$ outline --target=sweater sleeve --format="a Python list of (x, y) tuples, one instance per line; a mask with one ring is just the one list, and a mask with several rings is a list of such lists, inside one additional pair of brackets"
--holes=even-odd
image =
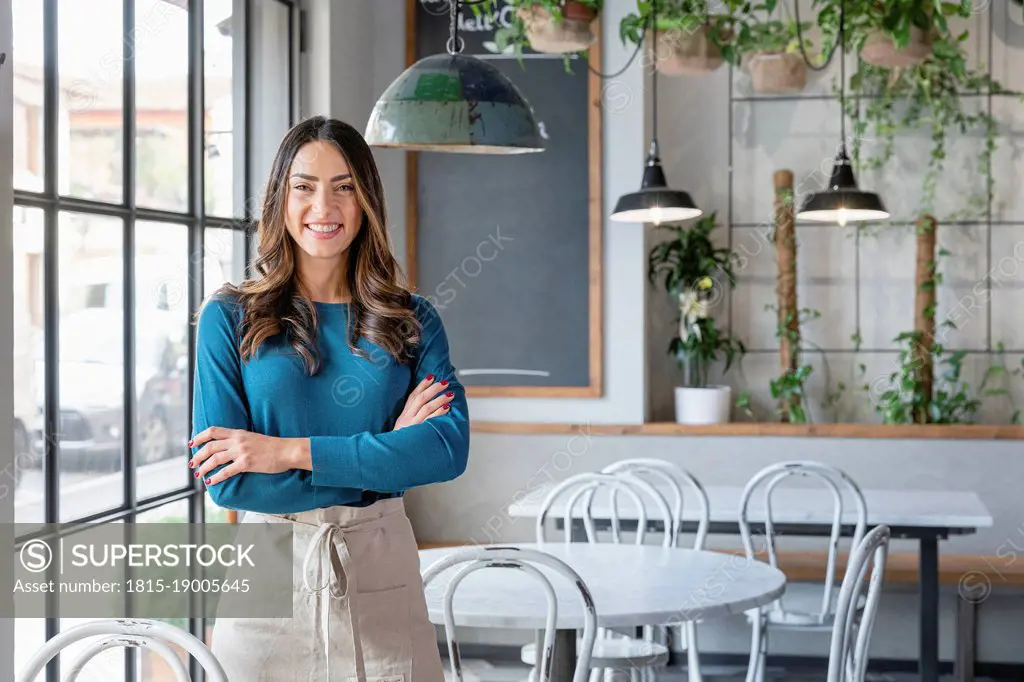
[(419, 424), (379, 434), (365, 432), (350, 436), (315, 436), (310, 439), (313, 485), (346, 487), (380, 491), (397, 492), (414, 487), (454, 479), (461, 475), (467, 466), (469, 446), (469, 419), (465, 390), (458, 380), (449, 356), (448, 340), (440, 317), (435, 308), (421, 296), (414, 296), (416, 316), (421, 325), (421, 340), (413, 363), (410, 391), (429, 374), (449, 381), (448, 390), (455, 393), (448, 413), (430, 418)]
[[(237, 332), (237, 306), (227, 299), (215, 297), (205, 304), (199, 316), (193, 395), (193, 437), (210, 426), (253, 431), (253, 425), (242, 379)], [(298, 501), (312, 497), (308, 473), (293, 469), (279, 474), (243, 472), (207, 488), (214, 503), (223, 508), (269, 513), (292, 508)], [(201, 445), (192, 449), (192, 455), (201, 449)], [(225, 464), (210, 471), (218, 472)]]

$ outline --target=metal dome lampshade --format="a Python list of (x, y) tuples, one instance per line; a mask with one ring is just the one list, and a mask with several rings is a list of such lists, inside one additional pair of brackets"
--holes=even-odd
[(681, 221), (699, 216), (703, 213), (695, 204), (688, 192), (669, 188), (658, 154), (656, 140), (652, 140), (639, 191), (620, 196), (610, 219), (622, 222), (651, 222), (657, 224), (664, 222)]
[[(890, 215), (878, 194), (860, 190), (857, 184), (854, 171), (846, 151), (845, 98), (845, 2), (840, 2), (839, 32), (825, 65), (816, 67), (804, 56), (807, 63), (818, 70), (824, 69), (834, 53), (837, 46), (841, 48), (840, 69), (840, 114), (841, 142), (827, 187), (808, 196), (795, 216), (797, 220), (834, 223), (844, 226), (850, 222), (861, 222), (887, 219)], [(797, 9), (797, 20), (798, 31), (800, 26), (799, 9)], [(802, 46), (802, 36), (798, 36)]]
[(458, 34), (458, 18), (460, 0), (449, 0), (449, 38), (446, 45), (447, 53), (425, 57), (406, 69), (384, 92), (372, 110), (364, 137), (370, 146), (408, 150), (489, 154), (514, 154), (544, 151), (544, 145), (537, 121), (529, 104), (513, 82), (494, 66), (478, 58), (461, 54), (465, 42)]
[(533, 111), (516, 86), (495, 67), (478, 58), (457, 54), (438, 54), (421, 59), (402, 73), (384, 92), (371, 113), (364, 137), (371, 146), (410, 150), (494, 154), (510, 154), (544, 151), (544, 144)]
[[(689, 193), (669, 188), (659, 155), (657, 138), (658, 70), (654, 69), (652, 79), (652, 136), (645, 166), (640, 190), (620, 196), (609, 219), (619, 222), (661, 223), (686, 220), (702, 215), (702, 210), (697, 207)], [(657, 25), (657, 0), (652, 3), (652, 14), (650, 18), (650, 31)]]
[(803, 203), (796, 217), (806, 221), (837, 223), (844, 227), (848, 222), (856, 222), (886, 219), (890, 216), (878, 194), (860, 190), (857, 185), (853, 169), (844, 144), (837, 155), (827, 188), (821, 191), (810, 194)]

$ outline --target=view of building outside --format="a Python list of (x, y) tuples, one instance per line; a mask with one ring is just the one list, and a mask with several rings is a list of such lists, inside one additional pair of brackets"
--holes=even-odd
[[(189, 264), (190, 188), (198, 168), (189, 168), (189, 0), (132, 0), (135, 28), (125, 37), (122, 0), (57, 0), (57, 69), (56, 136), (48, 141), (44, 121), (44, 4), (38, 0), (12, 0), (14, 44), (13, 166), (15, 190), (32, 193), (48, 192), (45, 163), (47, 144), (53, 144), (57, 170), (51, 179), (60, 195), (96, 203), (57, 213), (57, 329), (59, 521), (76, 520), (125, 503), (124, 449), (130, 447), (137, 501), (194, 485), (185, 463), (189, 433), (189, 272), (202, 272), (204, 298), (226, 281), (240, 282), (244, 275), (246, 233), (236, 228), (246, 206), (244, 145), (246, 60), (238, 35), (243, 35), (241, 6), (245, 5), (257, 37), (250, 78), (260, 86), (251, 129), (262, 147), (278, 141), (289, 125), (291, 6), (277, 0), (204, 0), (203, 119), (204, 228), (202, 262)], [(17, 197), (13, 212), (15, 469), (13, 476), (16, 523), (43, 522), (46, 506), (43, 472), (45, 379), (46, 209), (23, 205)], [(133, 197), (124, 196), (124, 68), (135, 63)], [(134, 395), (125, 396), (125, 260), (132, 263)], [(17, 629), (15, 670), (45, 642), (45, 619), (21, 619)], [(110, 650), (82, 679), (124, 680), (123, 653)], [(188, 521), (187, 498), (140, 513), (136, 522)], [(128, 224), (119, 216), (105, 215), (101, 204), (129, 204), (166, 213)], [(140, 679), (171, 680), (169, 668), (145, 651), (136, 656)], [(224, 522), (227, 514), (206, 496), (206, 522)], [(124, 421), (127, 405), (131, 405), (133, 441), (125, 446)], [(125, 227), (133, 231), (134, 251), (125, 253)], [(60, 628), (74, 624), (62, 618)]]
[[(57, 145), (59, 190), (62, 194), (111, 203), (122, 203), (123, 56), (133, 49), (136, 72), (136, 202), (138, 206), (185, 213), (188, 209), (187, 1), (137, 0), (134, 42), (122, 40), (120, 0), (58, 3), (59, 116)], [(59, 217), (59, 367), (61, 426), (60, 519), (75, 519), (117, 504), (122, 493), (121, 434), (125, 397), (123, 393), (123, 225), (120, 218), (64, 212)], [(187, 474), (180, 461), (188, 435), (187, 393), (188, 255), (186, 224), (139, 222), (135, 227), (136, 396), (134, 424), (140, 498), (182, 486)], [(16, 205), (14, 215), (16, 417), (18, 486), (15, 494), (17, 522), (43, 521), (42, 429), (43, 381), (43, 211)], [(230, 219), (235, 205), (233, 130), (231, 0), (207, 0), (205, 7), (206, 209)], [(34, 0), (14, 0), (15, 48), (15, 187), (31, 191), (43, 190), (43, 4)], [(206, 239), (215, 242), (202, 262), (206, 292), (240, 276), (237, 233), (211, 227)]]

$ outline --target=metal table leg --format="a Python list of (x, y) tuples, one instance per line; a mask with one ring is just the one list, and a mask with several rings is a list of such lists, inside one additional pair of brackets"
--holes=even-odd
[(920, 538), (919, 567), (920, 628), (919, 637), (920, 654), (919, 669), (921, 682), (937, 682), (939, 658), (938, 648), (939, 632), (938, 546), (938, 539), (932, 536)]

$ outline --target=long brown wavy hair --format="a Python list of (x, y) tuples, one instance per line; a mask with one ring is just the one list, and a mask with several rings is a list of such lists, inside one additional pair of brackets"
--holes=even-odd
[(285, 135), (274, 158), (257, 226), (258, 256), (253, 267), (258, 275), (238, 285), (224, 284), (216, 293), (235, 298), (242, 308), (240, 352), (243, 361), (255, 356), (262, 344), (282, 332), (302, 361), (308, 375), (316, 374), (321, 366), (319, 352), (315, 344), (318, 321), (315, 306), (299, 285), (295, 252), (297, 246), (286, 229), (284, 217), (287, 194), (287, 177), (296, 154), (308, 142), (323, 141), (333, 144), (347, 161), (363, 216), (360, 230), (348, 249), (346, 280), (351, 297), (349, 308), (347, 336), (349, 346), (355, 354), (369, 359), (369, 354), (355, 345), (361, 336), (376, 344), (402, 365), (410, 360), (421, 331), (414, 312), (414, 302), (399, 264), (393, 255), (386, 227), (386, 212), (383, 187), (372, 152), (362, 136), (355, 128), (337, 119), (315, 116), (300, 122)]

